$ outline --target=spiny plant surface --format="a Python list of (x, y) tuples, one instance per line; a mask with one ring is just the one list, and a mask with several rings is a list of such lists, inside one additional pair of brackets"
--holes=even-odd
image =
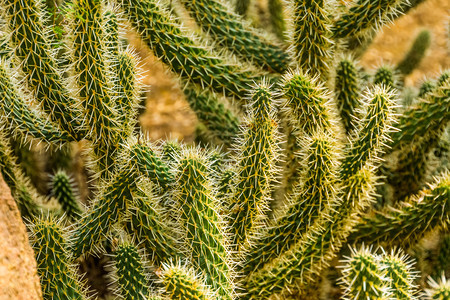
[[(450, 80), (448, 70), (425, 80), (420, 87), (404, 89), (404, 78), (420, 64), (433, 37), (424, 29), (397, 66), (384, 62), (375, 70), (364, 70), (357, 59), (380, 28), (421, 1), (361, 0), (338, 4), (327, 0), (268, 0), (271, 28), (255, 28), (252, 1), (198, 0), (76, 0), (70, 1), (0, 0), (0, 172), (9, 186), (29, 231), (45, 299), (90, 299), (96, 280), (81, 280), (79, 268), (97, 256), (108, 264), (101, 270), (91, 266), (87, 273), (100, 272), (107, 295), (123, 299), (419, 299), (449, 299), (448, 241), (450, 220), (449, 123)], [(178, 140), (150, 141), (137, 125), (144, 87), (140, 59), (128, 42), (125, 31), (134, 31), (151, 52), (177, 76), (188, 103), (200, 123), (196, 142), (188, 144)], [(49, 157), (53, 170), (49, 195), (40, 195), (28, 176), (33, 167), (24, 168), (23, 153), (39, 145)], [(87, 175), (87, 206), (81, 203), (79, 187), (75, 187), (72, 178), (79, 178)], [(434, 260), (419, 256), (425, 250), (439, 252)], [(75, 159), (72, 151), (76, 146), (84, 149), (83, 157)], [(434, 238), (440, 241), (437, 251), (426, 242)], [(81, 160), (85, 169), (81, 172), (70, 167)]]

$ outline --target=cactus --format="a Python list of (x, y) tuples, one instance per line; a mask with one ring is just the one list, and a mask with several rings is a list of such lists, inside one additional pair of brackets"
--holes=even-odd
[(52, 193), (58, 201), (62, 207), (66, 215), (69, 219), (74, 221), (80, 218), (82, 211), (78, 202), (75, 192), (73, 188), (73, 183), (67, 174), (63, 171), (59, 171), (52, 177)]
[(408, 75), (418, 66), (425, 55), (426, 50), (429, 48), (431, 41), (431, 33), (427, 30), (422, 30), (416, 37), (410, 49), (403, 59), (397, 64), (396, 68), (399, 72), (405, 76)]
[[(283, 42), (282, 46), (244, 20), (250, 1), (197, 0), (172, 3), (156, 0), (116, 0), (114, 4), (101, 0), (75, 0), (65, 6), (55, 21), (45, 18), (45, 11), (54, 11), (39, 1), (0, 0), (3, 30), (0, 34), (0, 170), (29, 228), (45, 299), (88, 299), (74, 267), (92, 254), (110, 259), (112, 268), (102, 270), (104, 277), (113, 279), (108, 294), (127, 299), (227, 299), (318, 298), (335, 299), (327, 285), (334, 285), (336, 293), (352, 299), (416, 299), (424, 281), (416, 281), (412, 263), (399, 249), (370, 253), (377, 242), (392, 247), (401, 244), (410, 250), (428, 241), (427, 236), (446, 241), (426, 268), (420, 258), (418, 268), (424, 270), (447, 265), (448, 206), (448, 153), (449, 71), (423, 84), (416, 99), (416, 87), (404, 87), (399, 75), (409, 75), (424, 55), (429, 35), (421, 33), (405, 59), (394, 68), (384, 63), (375, 71), (360, 69), (352, 57), (360, 56), (378, 28), (411, 7), (401, 0), (358, 0), (333, 10), (330, 1), (268, 1), (272, 26)], [(198, 139), (190, 144), (175, 140), (151, 142), (137, 126), (137, 112), (143, 87), (141, 64), (137, 54), (120, 33), (131, 28), (178, 79), (188, 103), (199, 121)], [(39, 194), (16, 161), (9, 140), (23, 153), (30, 153), (26, 148), (41, 144), (46, 157), (57, 157), (59, 149), (82, 148), (88, 155), (68, 155), (63, 167), (68, 173), (56, 172), (48, 199)], [(88, 207), (82, 211), (68, 176), (73, 165), (86, 165)], [(439, 283), (431, 282), (427, 298), (449, 297), (445, 278)], [(335, 272), (336, 263), (346, 255), (346, 246), (356, 242), (368, 245), (352, 249), (345, 271)], [(241, 15), (232, 12), (236, 3)], [(67, 218), (56, 219), (63, 210)], [(83, 160), (74, 164), (69, 159)]]
[(450, 283), (443, 274), (442, 277), (437, 281), (436, 282), (433, 278), (429, 278), (429, 281), (428, 281), (430, 288), (426, 290), (426, 299), (435, 300), (445, 300), (450, 299)]

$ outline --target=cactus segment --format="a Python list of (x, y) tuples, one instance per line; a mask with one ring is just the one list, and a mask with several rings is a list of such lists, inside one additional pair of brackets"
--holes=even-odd
[(372, 89), (366, 91), (364, 103), (367, 103), (365, 110), (365, 115), (358, 126), (357, 133), (351, 142), (351, 146), (347, 150), (346, 154), (340, 169), (341, 177), (344, 181), (351, 176), (360, 170), (367, 162), (376, 161), (377, 155), (381, 153), (384, 145), (388, 140), (389, 133), (393, 130), (395, 104), (394, 103), (395, 95), (393, 91), (383, 86), (376, 86)]
[(79, 119), (80, 114), (77, 108), (77, 102), (71, 96), (61, 75), (57, 70), (57, 63), (53, 56), (49, 41), (44, 29), (42, 18), (43, 13), (35, 0), (26, 1), (8, 0), (2, 0), (0, 2), (5, 10), (5, 16), (8, 21), (7, 23), (11, 32), (11, 38), (12, 42), (15, 46), (15, 54), (20, 61), (21, 67), (25, 76), (28, 88), (33, 92), (34, 97), (38, 102), (44, 112), (50, 116), (51, 120), (70, 136), (72, 140), (81, 140), (85, 135), (84, 130)]
[(323, 270), (337, 254), (345, 242), (355, 223), (357, 214), (372, 200), (375, 179), (370, 169), (364, 168), (350, 177), (344, 189), (345, 199), (334, 202), (330, 208), (322, 214), (320, 218), (307, 231), (289, 250), (283, 253), (262, 268), (251, 274), (247, 279), (246, 285), (247, 295), (242, 299), (267, 299), (270, 295), (289, 291), (294, 285), (301, 293), (306, 291), (305, 287), (315, 281)]
[(252, 83), (258, 76), (249, 71), (245, 71), (236, 65), (225, 62), (222, 58), (218, 57), (208, 48), (199, 45), (194, 37), (190, 36), (183, 31), (175, 20), (171, 18), (168, 12), (162, 8), (160, 3), (155, 0), (121, 0), (121, 4), (127, 15), (130, 21), (140, 34), (143, 39), (158, 58), (168, 65), (172, 71), (179, 75), (182, 79), (194, 84), (198, 84), (202, 89), (209, 88), (224, 95), (241, 99), (245, 96), (246, 91)]
[(223, 221), (218, 213), (218, 205), (212, 185), (209, 179), (212, 176), (208, 172), (207, 160), (199, 155), (195, 149), (186, 149), (182, 154), (177, 167), (177, 188), (176, 195), (177, 205), (180, 209), (181, 221), (184, 225), (186, 233), (186, 239), (185, 246), (192, 251), (192, 261), (197, 270), (202, 270), (207, 284), (219, 295), (221, 299), (233, 299), (233, 287), (231, 281), (231, 266), (228, 259), (227, 242), (223, 225)]
[(59, 130), (57, 126), (49, 122), (35, 110), (31, 109), (29, 103), (27, 103), (20, 97), (21, 93), (15, 88), (16, 84), (9, 74), (5, 61), (0, 62), (0, 98), (2, 99), (0, 102), (0, 120), (9, 125), (11, 129), (15, 134), (19, 135), (22, 140), (26, 141), (30, 137), (50, 143), (61, 143), (72, 140), (71, 136), (65, 132)]
[(418, 97), (421, 98), (425, 97), (428, 93), (432, 92), (435, 88), (435, 85), (433, 81), (429, 80), (425, 80), (421, 85), (419, 89)]
[(407, 246), (414, 245), (428, 231), (437, 226), (447, 228), (450, 224), (449, 206), (450, 196), (450, 173), (446, 172), (435, 183), (425, 190), (417, 197), (408, 202), (402, 203), (397, 208), (391, 207), (381, 211), (377, 211), (371, 216), (366, 216), (362, 218), (361, 222), (357, 227), (356, 239), (363, 239), (367, 242), (387, 241), (390, 244), (402, 244)]
[(416, 37), (411, 47), (408, 52), (402, 60), (398, 64), (395, 69), (405, 76), (411, 74), (413, 70), (417, 68), (424, 57), (426, 51), (429, 47), (431, 42), (431, 36), (430, 31), (426, 30), (422, 30)]
[(135, 183), (130, 171), (125, 169), (118, 171), (97, 196), (92, 205), (82, 216), (73, 233), (74, 242), (73, 251), (75, 257), (78, 257), (89, 252), (95, 252), (100, 245), (100, 243), (110, 230), (112, 226), (123, 216), (132, 198), (131, 191)]
[(255, 240), (245, 263), (246, 273), (258, 269), (271, 260), (289, 249), (306, 231), (335, 200), (336, 197), (337, 161), (338, 163), (336, 142), (331, 136), (322, 133), (318, 133), (307, 139), (304, 143), (303, 150), (305, 157), (305, 172), (302, 174), (303, 184), (295, 190), (289, 200), (290, 204), (289, 208), (282, 214), (274, 220), (273, 224), (266, 230), (262, 231), (259, 238)]
[(122, 242), (113, 253), (115, 272), (115, 282), (117, 286), (116, 294), (126, 300), (147, 300), (149, 293), (148, 280), (144, 270), (144, 265), (143, 260), (136, 246), (128, 242)]
[(231, 52), (241, 58), (253, 63), (266, 70), (282, 73), (287, 69), (290, 62), (288, 54), (284, 52), (281, 48), (270, 42), (254, 29), (242, 22), (241, 18), (232, 13), (225, 5), (216, 0), (199, 0), (195, 1), (185, 0), (181, 1), (189, 11), (191, 15), (202, 29), (214, 38), (215, 41), (220, 45), (227, 48)]
[(388, 87), (392, 88), (396, 86), (396, 83), (395, 72), (394, 68), (388, 65), (383, 65), (377, 69), (375, 74), (373, 83), (376, 85), (385, 85), (383, 86)]
[(286, 38), (285, 33), (286, 35), (286, 23), (284, 17), (284, 8), (283, 1), (281, 0), (269, 0), (268, 3), (268, 9), (270, 13), (270, 21), (272, 25), (273, 30), (276, 35), (280, 40), (284, 41)]
[(167, 212), (157, 203), (157, 199), (150, 193), (143, 189), (138, 184), (138, 189), (134, 192), (133, 201), (130, 205), (129, 210), (130, 216), (126, 225), (126, 229), (130, 235), (135, 236), (141, 241), (146, 250), (146, 253), (150, 256), (150, 260), (157, 265), (161, 265), (161, 263), (180, 256), (180, 251), (177, 246), (173, 233), (173, 229), (174, 225), (167, 221)]
[(72, 257), (68, 254), (70, 245), (65, 236), (66, 234), (61, 224), (62, 219), (58, 220), (50, 216), (35, 220), (29, 227), (31, 232), (30, 237), (37, 263), (38, 273), (40, 277), (43, 294), (45, 300), (65, 300), (70, 299), (81, 300), (88, 299), (84, 295), (84, 290), (72, 265), (70, 264)]
[(360, 107), (362, 105), (359, 98), (359, 84), (358, 76), (359, 76), (356, 64), (351, 58), (345, 58), (340, 60), (336, 69), (335, 92), (341, 117), (347, 134), (350, 134), (355, 128), (355, 123), (357, 115), (357, 111)]
[(450, 280), (446, 279), (444, 274), (443, 273), (440, 279), (436, 281), (432, 278), (430, 277), (428, 281), (430, 288), (426, 290), (426, 300), (446, 300), (450, 299)]
[(232, 243), (236, 249), (241, 250), (248, 242), (250, 238), (265, 217), (270, 198), (270, 182), (275, 179), (275, 166), (279, 153), (277, 137), (277, 121), (275, 115), (275, 109), (273, 101), (273, 94), (270, 87), (265, 82), (255, 87), (251, 95), (251, 99), (252, 103), (249, 111), (250, 117), (243, 126), (239, 138), (236, 143), (235, 147), (238, 151), (239, 155), (236, 159), (236, 174), (234, 192), (230, 206), (231, 216), (231, 229), (234, 235)]
[(136, 143), (128, 147), (130, 150), (130, 159), (133, 165), (133, 168), (137, 169), (140, 174), (149, 178), (149, 179), (163, 188), (167, 188), (174, 180), (174, 176), (170, 171), (168, 166), (165, 162), (161, 160), (157, 154), (150, 146), (144, 144)]
[(330, 107), (330, 98), (329, 94), (323, 86), (318, 81), (317, 77), (312, 78), (300, 71), (294, 71), (286, 74), (280, 84), (281, 95), (284, 103), (283, 104), (286, 111), (286, 114), (290, 116), (289, 121), (295, 130), (299, 130), (299, 134), (305, 133), (310, 135), (314, 132), (319, 130), (327, 132), (332, 127), (333, 117)]
[(105, 21), (104, 32), (105, 48), (112, 61), (116, 60), (119, 56), (120, 47), (119, 42), (119, 18), (117, 14), (114, 10), (114, 8), (108, 9), (103, 13), (103, 18)]
[(11, 150), (11, 146), (3, 132), (3, 130), (0, 126), (0, 171), (5, 182), (9, 187), (22, 217), (31, 219), (33, 217), (39, 215), (39, 207), (38, 202), (43, 202), (38, 200), (37, 192), (32, 186), (27, 177), (26, 178), (21, 169), (16, 163), (17, 159), (13, 154)]
[(357, 36), (363, 37), (364, 35), (382, 27), (383, 24), (389, 22), (391, 17), (395, 16), (396, 9), (401, 0), (358, 0), (350, 7), (348, 11), (341, 16), (334, 24), (332, 30), (335, 38), (343, 38)]
[(239, 130), (239, 119), (232, 111), (226, 108), (214, 94), (208, 91), (204, 92), (200, 92), (194, 87), (189, 87), (184, 90), (187, 100), (192, 110), (196, 113), (197, 117), (208, 129), (208, 131), (225, 143), (230, 144), (232, 139), (236, 136)]
[(59, 171), (52, 177), (52, 193), (57, 200), (60, 204), (68, 219), (72, 221), (78, 220), (81, 217), (82, 211), (78, 202), (77, 198), (73, 189), (73, 185), (68, 175), (63, 171)]
[(292, 3), (294, 14), (294, 19), (293, 47), (299, 67), (305, 72), (309, 72), (313, 76), (317, 76), (326, 79), (332, 54), (333, 41), (331, 38), (332, 35), (331, 28), (330, 12), (328, 10), (328, 2), (323, 0), (318, 1), (312, 0), (296, 0)]
[(165, 289), (167, 297), (172, 300), (212, 300), (212, 298), (207, 295), (209, 294), (200, 279), (196, 277), (193, 271), (183, 268), (179, 266), (170, 265), (166, 265), (164, 270), (162, 279)]
[(413, 300), (417, 299), (416, 294), (415, 286), (413, 282), (416, 278), (415, 272), (412, 271), (413, 261), (408, 258), (408, 256), (399, 250), (392, 250), (389, 255), (384, 255), (381, 259), (379, 264), (384, 268), (385, 268), (386, 276), (389, 280), (389, 284), (391, 293), (394, 299), (403, 300)]
[(390, 295), (388, 287), (385, 267), (381, 266), (378, 261), (379, 259), (376, 255), (372, 254), (370, 248), (362, 247), (360, 250), (351, 248), (351, 257), (347, 258), (345, 268), (343, 271), (342, 284), (345, 289), (343, 299), (365, 300), (370, 299), (378, 300), (387, 299)]

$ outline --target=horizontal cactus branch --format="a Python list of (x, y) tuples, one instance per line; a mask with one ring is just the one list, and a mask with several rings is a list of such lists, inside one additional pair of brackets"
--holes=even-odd
[(266, 70), (282, 73), (287, 69), (290, 63), (290, 58), (281, 48), (270, 42), (254, 29), (250, 26), (243, 23), (241, 18), (231, 12), (229, 8), (218, 0), (201, 0), (197, 1), (183, 0), (181, 1), (201, 28), (215, 39), (219, 45), (223, 46), (239, 57), (253, 63)]
[(450, 219), (448, 206), (450, 198), (449, 187), (450, 174), (448, 172), (443, 175), (429, 188), (423, 191), (420, 196), (406, 203), (401, 203), (397, 208), (391, 207), (381, 211), (377, 211), (371, 216), (366, 216), (362, 218), (361, 222), (357, 227), (357, 233), (355, 233), (354, 238), (359, 239), (363, 239), (368, 242), (385, 241), (390, 244), (403, 244), (409, 246), (413, 245), (429, 231), (437, 226), (445, 228), (448, 228)]
[(255, 87), (251, 95), (250, 117), (244, 124), (238, 139), (234, 147), (238, 150), (239, 155), (236, 159), (236, 176), (233, 189), (232, 202), (229, 208), (231, 212), (231, 229), (234, 235), (233, 240), (233, 245), (239, 251), (246, 246), (252, 235), (261, 223), (266, 217), (266, 213), (270, 199), (270, 195), (271, 189), (270, 184), (272, 180), (275, 180), (275, 168), (279, 153), (277, 137), (277, 121), (275, 115), (275, 109), (273, 101), (273, 94), (270, 87), (265, 82)]
[(404, 2), (401, 0), (356, 0), (349, 10), (340, 17), (334, 24), (332, 30), (335, 38), (341, 38), (357, 36), (362, 36), (365, 34), (369, 33), (373, 30), (379, 30), (383, 24), (389, 22), (391, 17), (395, 16), (396, 9), (400, 2)]
[(165, 288), (166, 295), (168, 299), (175, 300), (206, 300), (213, 299), (213, 297), (210, 297), (210, 293), (199, 278), (195, 276), (193, 270), (188, 270), (180, 266), (170, 265), (166, 265), (164, 269), (162, 280)]
[(5, 10), (4, 15), (8, 21), (8, 26), (11, 33), (11, 39), (14, 46), (15, 54), (19, 60), (28, 86), (32, 91), (35, 98), (41, 105), (43, 111), (49, 115), (52, 121), (59, 125), (59, 129), (63, 130), (75, 140), (80, 140), (86, 135), (82, 127), (76, 100), (71, 96), (61, 75), (57, 68), (57, 64), (42, 22), (43, 11), (35, 0), (27, 1), (3, 0), (0, 2)]
[(336, 100), (337, 100), (340, 113), (347, 134), (350, 134), (355, 128), (355, 123), (358, 109), (362, 106), (359, 96), (359, 76), (356, 63), (350, 58), (345, 58), (340, 60), (336, 69), (335, 88)]
[(85, 295), (84, 289), (79, 279), (76, 271), (71, 264), (72, 259), (69, 253), (70, 243), (66, 237), (67, 233), (63, 230), (62, 219), (58, 220), (53, 217), (41, 217), (29, 225), (31, 242), (36, 257), (38, 272), (40, 276), (43, 295), (45, 300), (56, 299), (60, 300), (69, 299), (83, 300), (88, 298)]
[(30, 137), (40, 141), (44, 141), (48, 143), (59, 144), (72, 140), (71, 136), (64, 131), (60, 130), (57, 125), (46, 120), (47, 119), (35, 110), (31, 109), (29, 103), (26, 103), (20, 92), (16, 89), (16, 84), (10, 74), (11, 74), (5, 60), (0, 63), (0, 96), (2, 100), (0, 103), (0, 119), (11, 127), (11, 131), (17, 135), (22, 141), (30, 141)]
[(193, 263), (197, 270), (202, 271), (205, 276), (206, 283), (218, 294), (221, 299), (233, 299), (234, 295), (234, 291), (232, 283), (232, 268), (229, 256), (227, 241), (225, 234), (224, 222), (218, 212), (218, 205), (210, 178), (209, 170), (206, 159), (199, 154), (197, 149), (186, 149), (182, 153), (177, 166), (177, 179), (178, 187), (176, 192), (177, 207), (179, 207), (182, 222), (184, 226), (186, 237), (185, 245), (191, 252)]
[(302, 186), (296, 189), (290, 199), (290, 205), (286, 212), (275, 219), (272, 225), (266, 230), (262, 230), (260, 237), (253, 242), (249, 257), (246, 258), (245, 265), (246, 273), (257, 269), (274, 258), (286, 251), (297, 241), (323, 212), (336, 199), (336, 193), (335, 188), (337, 176), (338, 149), (335, 141), (331, 136), (322, 133), (318, 133), (304, 142), (303, 149), (305, 157), (305, 171), (302, 175), (303, 182)]
[(77, 198), (76, 193), (73, 188), (73, 183), (71, 179), (64, 171), (59, 171), (52, 177), (52, 193), (62, 207), (63, 211), (69, 219), (73, 221), (78, 220), (83, 212), (81, 208)]
[(114, 282), (117, 286), (115, 293), (118, 297), (129, 300), (133, 299), (138, 300), (148, 300), (149, 290), (148, 279), (145, 273), (143, 259), (136, 246), (129, 242), (121, 242), (115, 250), (113, 254), (115, 274)]
[(194, 87), (187, 87), (184, 92), (191, 109), (195, 112), (199, 121), (206, 126), (208, 130), (212, 135), (217, 137), (226, 144), (230, 145), (232, 140), (237, 134), (239, 130), (239, 126), (240, 122), (237, 115), (231, 110), (226, 108), (220, 101), (217, 96), (208, 91), (204, 92), (197, 91), (199, 90)]
[(294, 12), (293, 23), (294, 23), (293, 42), (293, 46), (299, 67), (305, 72), (309, 72), (312, 76), (319, 76), (324, 80), (329, 73), (328, 70), (332, 54), (333, 41), (332, 38), (330, 14), (328, 5), (328, 1), (324, 0), (317, 1), (305, 0), (294, 0), (291, 5)]
[(242, 99), (253, 80), (257, 79), (259, 76), (250, 71), (243, 70), (238, 66), (234, 64), (225, 62), (224, 60), (213, 53), (210, 48), (205, 47), (198, 44), (195, 38), (183, 31), (178, 23), (170, 17), (169, 13), (164, 9), (158, 1), (154, 0), (146, 0), (142, 1), (134, 0), (120, 0), (121, 4), (127, 15), (130, 21), (139, 33), (144, 41), (154, 53), (159, 58), (184, 80), (191, 83), (196, 84), (203, 88), (209, 88), (217, 92), (225, 95)]

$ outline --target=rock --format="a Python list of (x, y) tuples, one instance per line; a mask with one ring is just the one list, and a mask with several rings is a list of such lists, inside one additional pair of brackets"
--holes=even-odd
[(39, 280), (37, 273), (37, 267), (33, 251), (30, 245), (26, 228), (21, 218), (19, 211), (7, 185), (0, 174), (0, 299), (3, 300), (27, 300), (42, 299), (42, 295)]

